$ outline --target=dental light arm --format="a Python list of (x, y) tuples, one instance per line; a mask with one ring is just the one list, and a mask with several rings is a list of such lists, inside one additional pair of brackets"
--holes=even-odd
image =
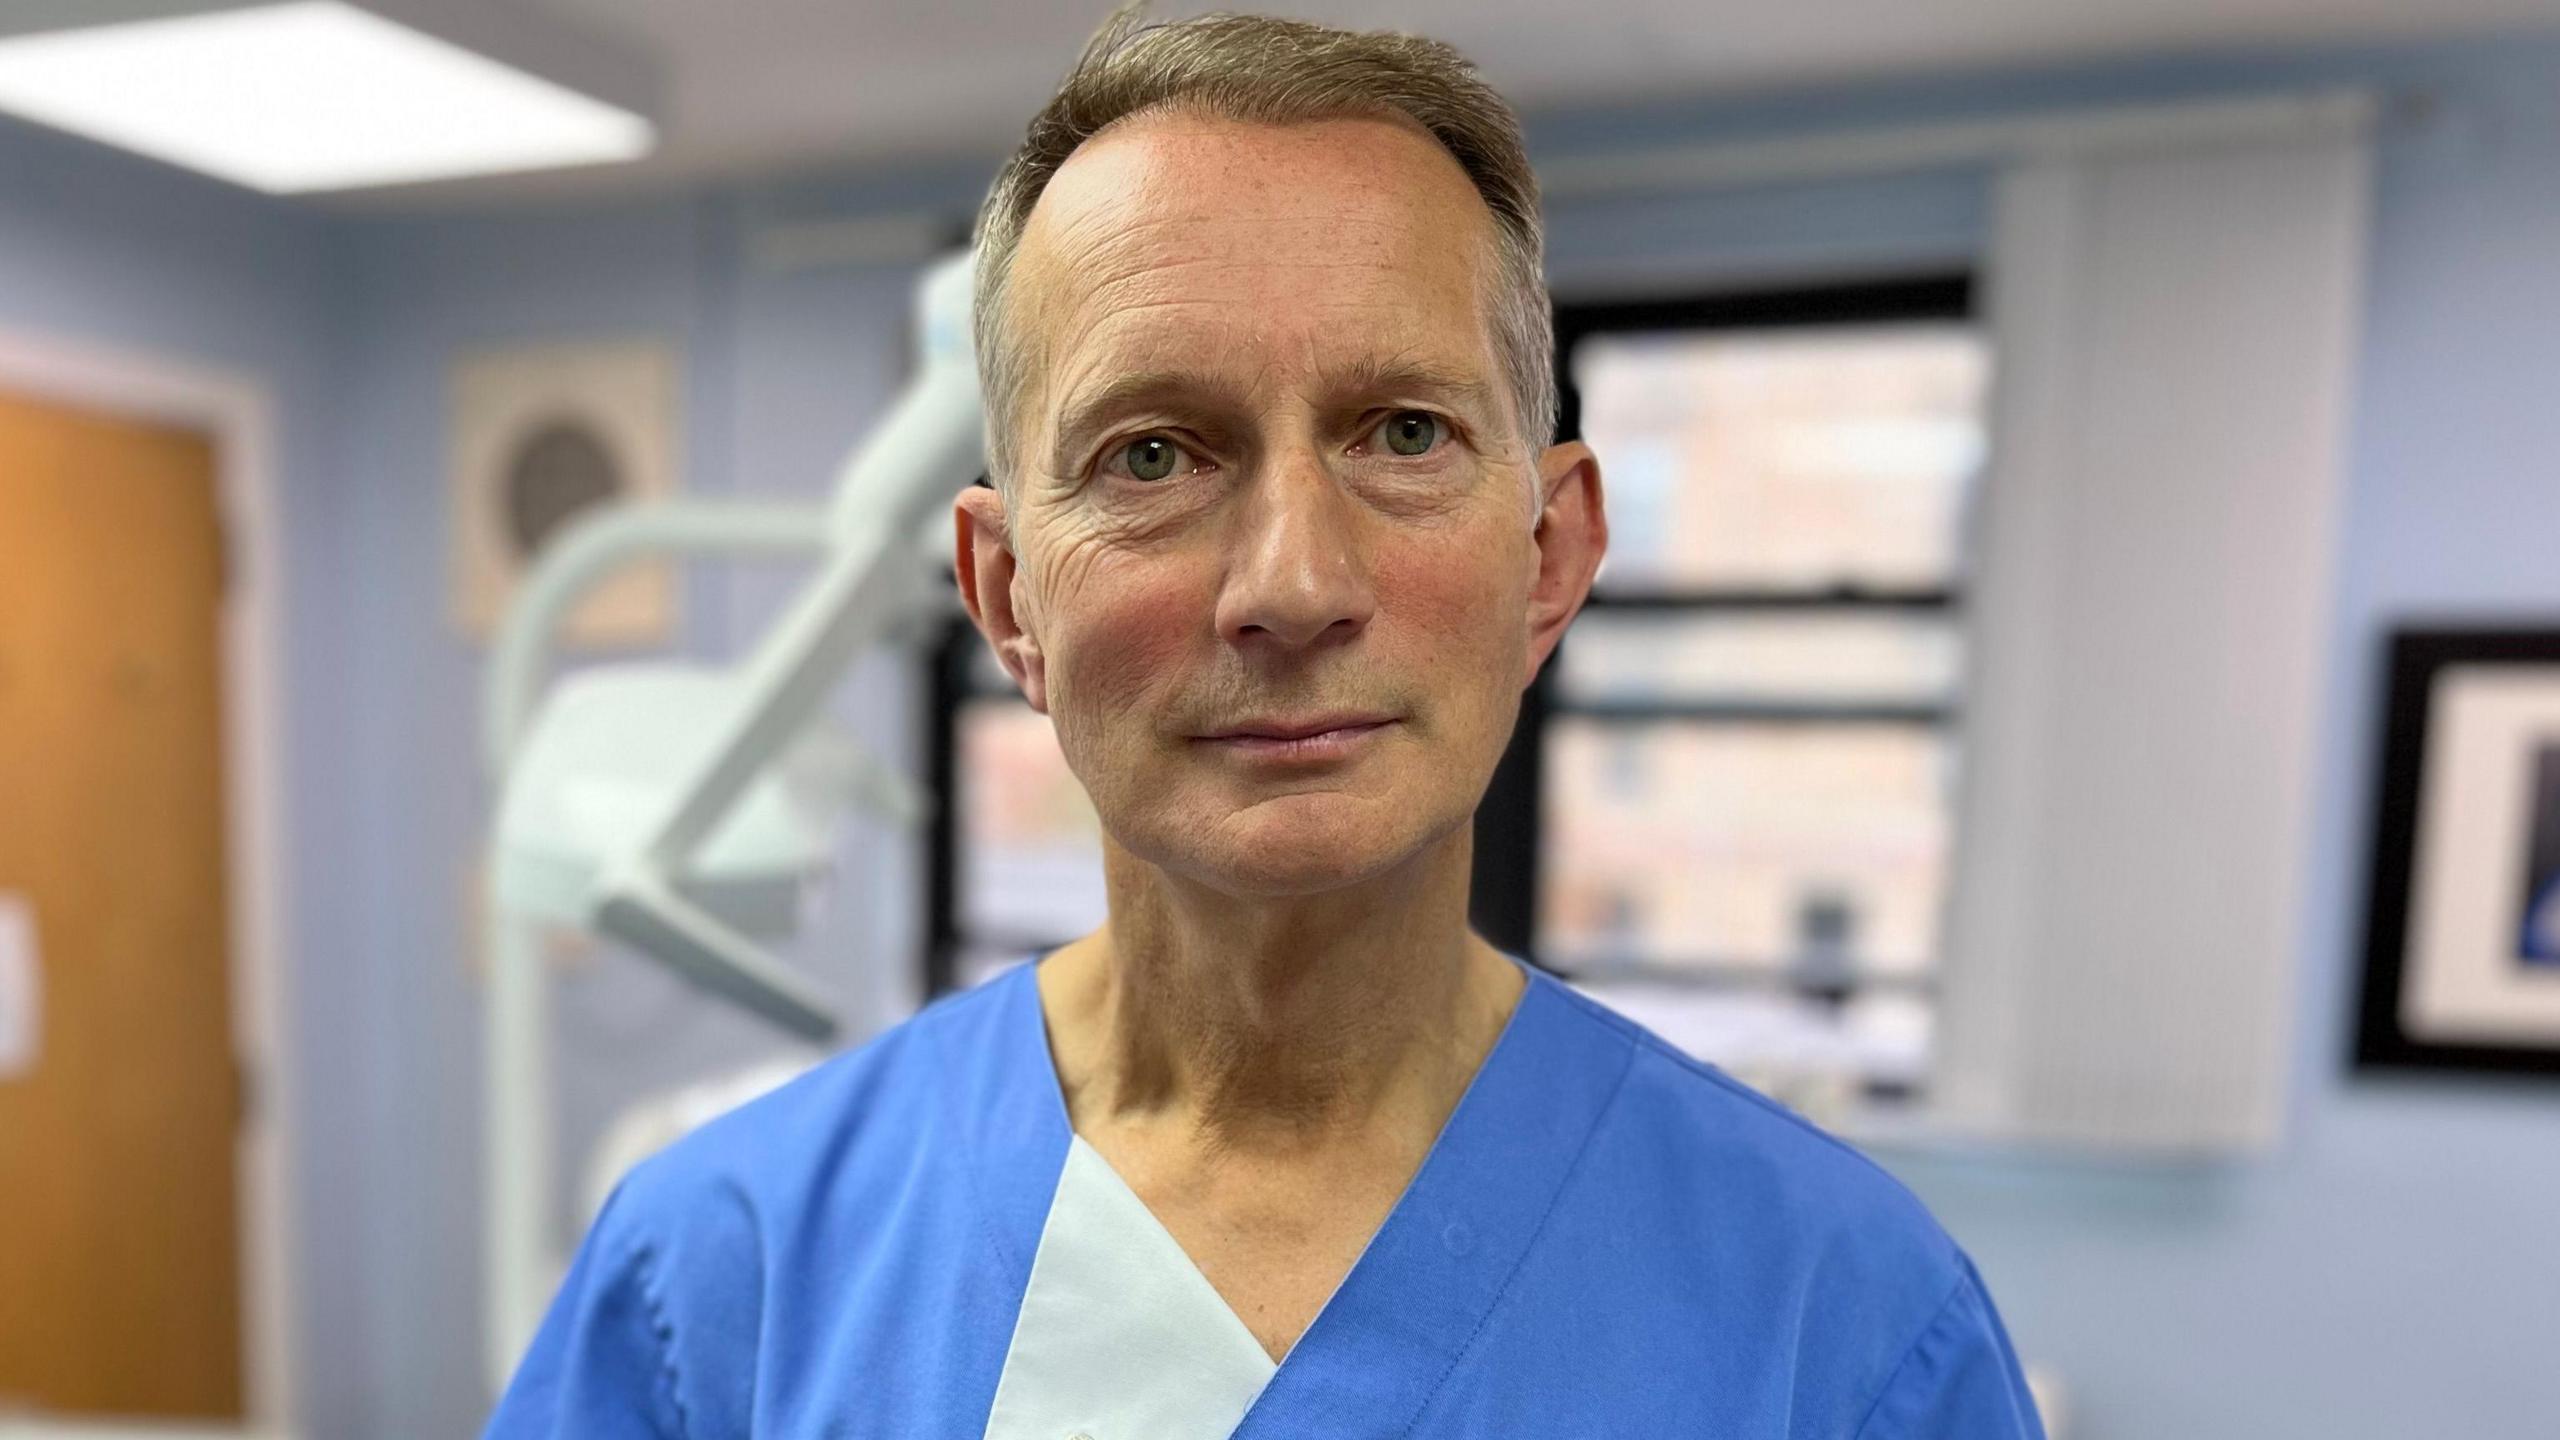
[(685, 779), (664, 819), (606, 874), (597, 905), (597, 925), (789, 1030), (815, 1040), (831, 1034), (833, 1021), (752, 941), (677, 893), (670, 883), (763, 767), (803, 729), (851, 659), (885, 636), (902, 613), (925, 602), (924, 573), (909, 547), (927, 515), (980, 473), (982, 410), (964, 333), (955, 355), (927, 355), (925, 365), (889, 417), (853, 458), (839, 487), (837, 537), (831, 558), (748, 662), (743, 688), (751, 698)]
[[(936, 601), (915, 544), (929, 516), (982, 472), (982, 418), (970, 336), (970, 267), (965, 254), (937, 265), (918, 286), (916, 373), (885, 419), (847, 461), (826, 507), (680, 499), (609, 511), (544, 551), (513, 602), (494, 645), (483, 713), (484, 746), (501, 783), (488, 906), (487, 1338), (491, 1383), (502, 1386), (531, 1337), (563, 1268), (553, 1234), (548, 995), (538, 928), (548, 920), (611, 935), (698, 985), (807, 1040), (832, 1037), (837, 1023), (820, 994), (749, 931), (744, 915), (789, 916), (793, 907), (771, 903), (825, 845), (817, 818), (778, 779), (789, 758), (806, 758), (820, 708), (850, 662)], [(587, 591), (622, 566), (649, 554), (821, 557), (818, 571), (735, 671), (629, 664), (571, 675), (536, 708), (553, 630)], [(878, 798), (903, 794), (900, 782), (874, 766), (849, 788)]]

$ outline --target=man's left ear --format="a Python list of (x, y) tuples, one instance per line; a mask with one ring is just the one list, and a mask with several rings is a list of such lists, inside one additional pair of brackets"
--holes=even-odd
[(1599, 463), (1587, 444), (1577, 440), (1548, 447), (1539, 459), (1540, 508), (1532, 538), (1536, 560), (1527, 609), (1527, 664), (1521, 682), (1524, 688), (1533, 681), (1587, 597), (1607, 546), (1608, 534)]

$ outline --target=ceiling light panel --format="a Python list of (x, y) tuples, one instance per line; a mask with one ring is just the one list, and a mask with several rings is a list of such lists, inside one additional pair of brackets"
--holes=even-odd
[(0, 38), (0, 109), (272, 193), (319, 191), (631, 159), (647, 152), (654, 139), (649, 121), (633, 113), (336, 0), (285, 3)]

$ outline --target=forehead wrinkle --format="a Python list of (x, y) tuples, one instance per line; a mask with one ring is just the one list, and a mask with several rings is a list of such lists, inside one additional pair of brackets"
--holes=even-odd
[[(1416, 333), (1437, 331), (1429, 304), (1399, 303), (1375, 284), (1346, 288), (1309, 282), (1331, 271), (1353, 271), (1365, 280), (1377, 280), (1381, 267), (1360, 259), (1311, 261), (1281, 270), (1254, 260), (1220, 256), (1180, 258), (1090, 280), (1081, 294), (1048, 296), (1062, 323), (1043, 327), (1040, 370), (1068, 394), (1093, 370), (1130, 367), (1121, 351), (1229, 356), (1242, 347), (1258, 355), (1265, 370), (1282, 365), (1289, 350), (1298, 351), (1300, 370), (1343, 389), (1374, 388), (1394, 380), (1434, 384), (1448, 390), (1472, 390), (1481, 382), (1480, 366), (1458, 356), (1434, 356)], [(1345, 337), (1306, 322), (1313, 317), (1340, 317), (1358, 323), (1361, 339), (1374, 347), (1348, 360), (1325, 362), (1325, 349)], [(1468, 340), (1490, 345), (1475, 284), (1462, 283), (1452, 298)], [(1253, 283), (1224, 290), (1214, 283), (1216, 274), (1230, 270)], [(1263, 304), (1264, 292), (1286, 293), (1292, 303), (1285, 307)], [(1212, 272), (1198, 285), (1184, 284), (1187, 272)], [(1180, 318), (1172, 325), (1151, 325), (1161, 314)], [(1111, 333), (1133, 325), (1141, 328), (1133, 338)]]
[[(1079, 255), (1043, 256), (1036, 275), (1034, 314), (1062, 322), (1042, 327), (1052, 362), (1088, 343), (1094, 330), (1114, 319), (1153, 307), (1196, 305), (1232, 310), (1270, 294), (1289, 296), (1295, 309), (1357, 306), (1372, 303), (1375, 297), (1346, 294), (1326, 281), (1336, 275), (1375, 276), (1385, 265), (1379, 257), (1345, 252), (1345, 233), (1365, 227), (1349, 222), (1327, 227), (1328, 252), (1277, 264), (1261, 255), (1197, 254), (1151, 246), (1128, 234), (1106, 236)], [(1256, 228), (1267, 239), (1269, 227)]]

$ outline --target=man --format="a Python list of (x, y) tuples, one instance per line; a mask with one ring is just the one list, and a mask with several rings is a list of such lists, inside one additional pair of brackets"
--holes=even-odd
[(1521, 1436), (2004, 1440), (2040, 1433), (2001, 1323), (1967, 1259), (1890, 1178), (1787, 1113), (1489, 946), (1467, 929), (1470, 822), (1530, 682), (1585, 597), (1606, 544), (1599, 464), (1582, 443), (1557, 444), (1536, 196), (1511, 112), (1443, 45), (1244, 16), (1142, 28), (1127, 11), (1106, 25), (999, 178), (980, 217), (977, 326), (993, 482), (958, 499), (956, 572), (970, 615), (1057, 737), (1103, 820), (1110, 919), (1101, 930), (926, 1013), (641, 1166), (598, 1221), (491, 1429), (492, 1435), (983, 1436), (1004, 1440)]

